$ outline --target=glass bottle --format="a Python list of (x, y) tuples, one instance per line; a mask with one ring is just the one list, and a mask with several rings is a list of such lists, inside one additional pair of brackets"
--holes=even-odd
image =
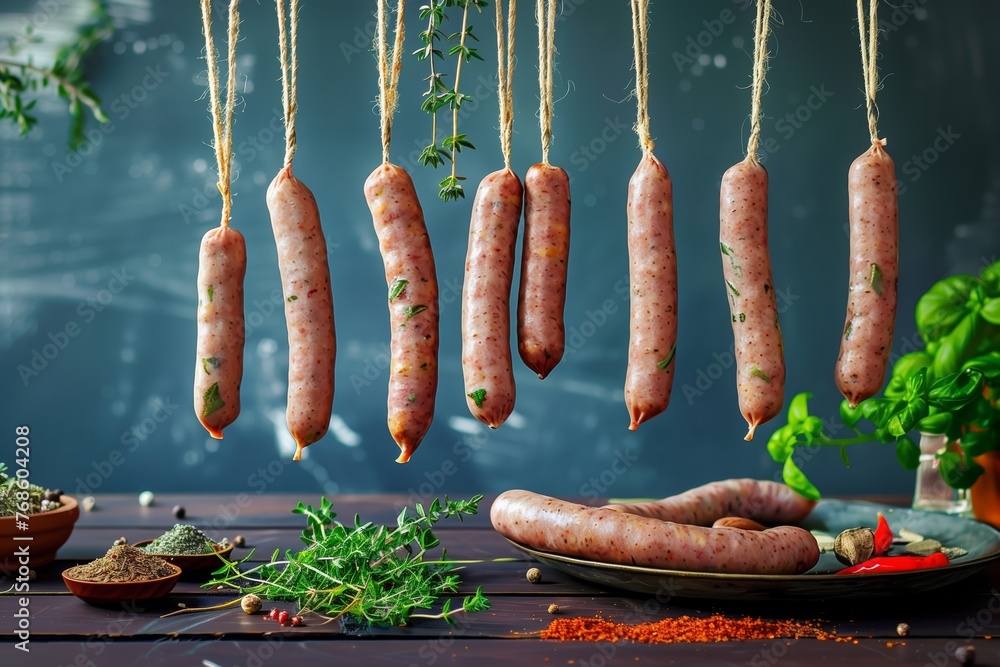
[(912, 508), (954, 514), (971, 515), (971, 503), (966, 490), (956, 490), (949, 486), (940, 475), (938, 454), (949, 446), (947, 435), (921, 433), (919, 466), (916, 472), (916, 483)]

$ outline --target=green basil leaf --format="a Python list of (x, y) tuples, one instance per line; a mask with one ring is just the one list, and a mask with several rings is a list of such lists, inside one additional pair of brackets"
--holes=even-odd
[(849, 428), (854, 428), (857, 423), (863, 416), (863, 408), (865, 401), (853, 408), (850, 405), (847, 400), (842, 400), (839, 409), (842, 422)]
[(935, 406), (945, 410), (958, 410), (982, 395), (983, 375), (979, 371), (969, 370), (941, 378), (931, 386), (927, 399)]
[(928, 415), (929, 410), (926, 400), (917, 398), (908, 403), (891, 417), (888, 423), (888, 432), (897, 438), (904, 435), (913, 429), (918, 422)]
[(912, 376), (922, 367), (930, 367), (933, 362), (933, 357), (926, 351), (921, 350), (906, 354), (898, 359), (893, 366), (892, 373), (893, 378), (900, 377), (906, 379)]
[(955, 452), (944, 452), (939, 459), (939, 470), (943, 480), (950, 486), (957, 489), (968, 489), (984, 471), (982, 467), (970, 459), (965, 459)]
[(995, 430), (994, 429), (979, 431), (971, 431), (962, 435), (960, 442), (963, 452), (968, 456), (973, 457), (981, 455), (994, 450), (1000, 447), (1000, 434)]
[(994, 297), (986, 301), (980, 312), (983, 318), (988, 322), (995, 325), (1000, 325), (1000, 297)]
[(782, 473), (785, 484), (804, 497), (811, 500), (820, 500), (820, 492), (811, 482), (795, 463), (791, 456), (785, 460)]
[(767, 444), (767, 448), (768, 452), (774, 461), (781, 463), (788, 459), (793, 452), (796, 440), (796, 430), (794, 426), (790, 425), (786, 425), (774, 431)]
[(901, 376), (893, 375), (890, 379), (885, 388), (883, 393), (886, 398), (897, 399), (902, 399), (905, 394), (906, 376)]
[(797, 424), (801, 423), (809, 416), (808, 405), (808, 399), (814, 395), (808, 392), (798, 394), (794, 397), (789, 405), (788, 414), (788, 420), (789, 424)]
[(952, 413), (948, 412), (939, 412), (934, 414), (931, 414), (919, 421), (916, 425), (916, 429), (921, 433), (936, 434), (943, 434), (947, 433), (952, 424), (953, 418)]
[(940, 378), (958, 371), (962, 358), (968, 356), (972, 352), (971, 345), (976, 333), (976, 325), (977, 319), (975, 315), (970, 313), (962, 318), (948, 335), (941, 340), (941, 345), (935, 356), (933, 367), (935, 376)]
[(896, 443), (896, 459), (905, 470), (916, 470), (920, 464), (920, 448), (913, 440), (906, 436), (898, 439)]
[(1000, 260), (987, 267), (981, 272), (981, 280), (987, 294), (994, 297), (1000, 296)]
[(935, 284), (919, 300), (916, 309), (916, 321), (918, 329), (925, 341), (935, 341), (950, 333), (967, 312), (966, 306), (969, 294), (976, 282), (975, 277), (968, 275), (956, 275), (944, 279)]
[(864, 400), (858, 407), (861, 411), (864, 418), (877, 426), (884, 426), (891, 415), (900, 409), (906, 403), (900, 400), (884, 398), (878, 399), (872, 399)]
[(967, 370), (973, 368), (981, 372), (987, 380), (994, 380), (1000, 377), (1000, 352), (992, 352), (988, 354), (975, 357), (966, 362), (962, 367), (962, 370)]
[(907, 379), (904, 400), (909, 402), (925, 396), (927, 388), (927, 368), (920, 368), (911, 377)]

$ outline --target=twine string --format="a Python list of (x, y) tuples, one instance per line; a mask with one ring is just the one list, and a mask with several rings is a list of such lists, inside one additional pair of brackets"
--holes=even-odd
[(231, 178), (232, 150), (232, 115), (235, 104), (236, 74), (236, 47), (239, 29), (238, 0), (230, 0), (228, 16), (227, 85), (227, 93), (224, 104), (220, 100), (220, 90), (217, 58), (211, 28), (211, 0), (202, 0), (201, 5), (205, 42), (210, 106), (213, 125), (214, 146), (217, 162), (219, 179), (217, 186), (222, 197), (221, 227), (228, 228), (231, 215), (232, 201)]
[(653, 153), (654, 144), (650, 132), (650, 121), (648, 109), (648, 0), (631, 0), (635, 77), (636, 81), (635, 92), (637, 107), (637, 116), (634, 128), (639, 140), (639, 144), (645, 154)]
[(876, 103), (876, 94), (878, 86), (877, 49), (877, 39), (878, 33), (877, 14), (878, 0), (869, 0), (869, 10), (868, 33), (866, 40), (863, 0), (858, 0), (857, 4), (859, 25), (859, 32), (866, 100), (868, 123), (871, 140), (873, 144), (885, 145), (885, 139), (879, 140), (877, 129), (878, 109)]
[(757, 152), (759, 145), (762, 111), (761, 106), (764, 84), (768, 63), (768, 52), (767, 45), (770, 29), (771, 0), (757, 0), (757, 10), (754, 43), (754, 63), (752, 79), (751, 133), (748, 141), (747, 154), (752, 162), (757, 163)]
[(402, 49), (404, 37), (404, 27), (403, 23), (405, 0), (398, 0), (396, 11), (396, 21), (393, 47), (391, 55), (388, 50), (386, 10), (386, 1), (378, 0), (377, 19), (377, 34), (379, 102), (381, 138), (383, 163), (389, 163), (389, 151), (393, 118), (398, 100), (398, 84), (402, 63)]
[(502, 12), (502, 0), (496, 0), (495, 4), (496, 8), (498, 67), (497, 71), (499, 110), (500, 141), (505, 167), (509, 169), (511, 162), (511, 149), (513, 129), (513, 78), (516, 14), (516, 0), (508, 0), (507, 27), (505, 34)]
[(285, 0), (276, 0), (276, 7), (279, 29), (279, 57), (281, 62), (282, 98), (284, 113), (285, 137), (285, 150), (284, 165), (289, 166), (292, 162), (297, 145), (295, 122), (297, 107), (297, 56), (298, 0), (289, 0), (289, 10), (286, 18)]
[(536, 21), (538, 26), (539, 74), (539, 92), (540, 98), (539, 117), (542, 153), (542, 160), (544, 164), (549, 165), (549, 151), (552, 137), (553, 95), (553, 77), (555, 45), (554, 41), (556, 12), (557, 6), (556, 0), (537, 0), (536, 7)]

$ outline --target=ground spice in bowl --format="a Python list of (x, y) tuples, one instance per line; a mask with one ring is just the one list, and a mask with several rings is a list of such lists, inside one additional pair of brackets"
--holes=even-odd
[(220, 545), (212, 540), (195, 526), (187, 524), (176, 524), (173, 528), (141, 548), (148, 554), (167, 555), (195, 555), (214, 554), (225, 545)]
[(771, 621), (753, 617), (733, 618), (718, 614), (701, 617), (684, 616), (637, 624), (616, 623), (601, 617), (579, 617), (557, 618), (539, 635), (543, 639), (571, 641), (606, 641), (615, 642), (628, 640), (645, 643), (704, 643), (760, 639), (791, 638), (814, 638), (820, 640), (851, 641), (851, 637), (840, 637), (812, 622), (798, 621)]
[(79, 565), (66, 570), (64, 574), (68, 578), (80, 581), (107, 583), (126, 583), (157, 580), (174, 574), (178, 571), (165, 561), (128, 545), (119, 545), (111, 548), (104, 556), (84, 565)]

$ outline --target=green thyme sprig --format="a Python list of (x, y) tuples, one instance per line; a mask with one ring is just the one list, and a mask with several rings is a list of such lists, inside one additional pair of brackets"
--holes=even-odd
[(84, 128), (88, 111), (100, 123), (108, 122), (99, 98), (86, 81), (82, 66), (83, 59), (108, 38), (113, 33), (113, 23), (103, 0), (94, 0), (90, 20), (79, 28), (71, 41), (57, 49), (53, 64), (48, 67), (37, 65), (28, 58), (21, 58), (24, 43), (38, 43), (38, 39), (34, 34), (33, 26), (29, 24), (25, 31), (25, 42), (20, 44), (14, 36), (8, 36), (6, 56), (0, 58), (0, 120), (8, 119), (18, 126), (22, 135), (27, 134), (39, 120), (33, 113), (41, 91), (54, 87), (59, 96), (67, 101), (70, 118), (69, 147), (75, 150), (84, 139)]
[(204, 587), (228, 586), (272, 600), (297, 602), (301, 613), (315, 613), (330, 619), (348, 617), (375, 625), (403, 625), (413, 618), (443, 619), (452, 625), (457, 613), (483, 611), (491, 605), (479, 587), (473, 595), (465, 597), (460, 608), (451, 609), (451, 599), (446, 599), (437, 614), (416, 614), (413, 610), (433, 608), (442, 596), (457, 592), (461, 580), (454, 572), (460, 564), (475, 562), (450, 560), (443, 549), (439, 558), (425, 560), (428, 551), (440, 545), (431, 528), (441, 519), (476, 514), (482, 494), (467, 500), (454, 501), (434, 499), (428, 507), (416, 503), (414, 517), (405, 506), (396, 519), (396, 527), (363, 523), (356, 515), (352, 526), (337, 522), (331, 501), (323, 497), (319, 507), (299, 503), (292, 512), (305, 516), (308, 524), (299, 539), (307, 546), (299, 551), (287, 550), (282, 558), (276, 549), (269, 562), (241, 571), (240, 566), (250, 560), (252, 553), (238, 563), (226, 563)]
[[(463, 65), (473, 59), (484, 60), (477, 49), (468, 45), (469, 40), (478, 41), (468, 20), (469, 10), (473, 7), (480, 11), (488, 5), (487, 0), (431, 0), (420, 8), (419, 17), (427, 21), (427, 27), (419, 36), (424, 45), (413, 54), (420, 60), (428, 60), (431, 73), (425, 79), (429, 85), (420, 108), (432, 116), (432, 134), (430, 144), (423, 149), (417, 161), (423, 165), (435, 168), (442, 165), (447, 161), (451, 161), (451, 173), (439, 183), (439, 196), (443, 201), (456, 200), (465, 196), (461, 183), (465, 178), (457, 174), (457, 156), (463, 148), (476, 149), (465, 134), (458, 133), (459, 112), (463, 102), (470, 97), (459, 90)], [(444, 74), (437, 71), (434, 58), (444, 59), (445, 55), (437, 46), (437, 42), (443, 39), (454, 44), (447, 50), (447, 56), (457, 56), (454, 88), (447, 86), (443, 80)], [(462, 11), (462, 29), (446, 36), (441, 27), (446, 18), (447, 7), (459, 7)], [(437, 112), (448, 106), (452, 112), (452, 133), (438, 144)]]

